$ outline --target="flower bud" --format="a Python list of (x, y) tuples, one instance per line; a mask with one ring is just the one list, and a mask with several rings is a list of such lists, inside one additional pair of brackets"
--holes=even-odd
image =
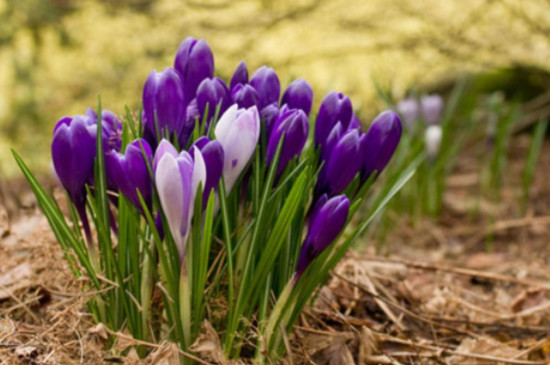
[(223, 175), (227, 194), (229, 193), (241, 173), (253, 154), (257, 145), (260, 133), (260, 124), (258, 111), (255, 106), (247, 109), (238, 109), (237, 105), (233, 105), (223, 114), (218, 122), (214, 131), (216, 138), (222, 145), (224, 153)]
[(224, 158), (224, 151), (220, 142), (216, 140), (210, 140), (205, 135), (196, 140), (189, 150), (192, 151), (194, 147), (199, 149), (204, 160), (206, 168), (206, 181), (203, 190), (203, 207), (206, 207), (207, 201), (212, 190), (217, 191), (218, 185), (223, 172)]
[(350, 203), (345, 195), (341, 195), (328, 199), (326, 195), (322, 195), (318, 201), (312, 212), (308, 232), (300, 251), (295, 278), (297, 280), (318, 255), (319, 256), (333, 242), (343, 229), (348, 217)]
[(271, 104), (261, 110), (260, 114), (265, 130), (266, 135), (266, 139), (269, 140), (272, 131), (276, 121), (280, 113), (284, 108), (279, 109), (277, 105)]
[(199, 86), (197, 90), (197, 95), (196, 99), (199, 113), (201, 118), (203, 118), (208, 104), (208, 116), (206, 117), (207, 125), (213, 116), (214, 116), (219, 104), (219, 115), (220, 117), (231, 104), (231, 97), (228, 88), (222, 80), (217, 77), (213, 79), (204, 79)]
[(442, 110), (443, 110), (443, 100), (441, 96), (437, 94), (432, 94), (434, 95), (423, 96), (420, 101), (423, 116), (426, 124), (431, 125), (439, 123)]
[(144, 85), (143, 98), (144, 136), (153, 148), (157, 146), (158, 140), (162, 138), (167, 134), (171, 137), (174, 135), (179, 136), (184, 125), (186, 114), (186, 105), (184, 102), (183, 83), (179, 75), (174, 69), (168, 68), (161, 72), (152, 71)]
[(363, 157), (363, 161), (361, 169), (361, 181), (366, 181), (375, 170), (379, 175), (386, 166), (393, 155), (399, 143), (402, 132), (402, 126), (398, 115), (392, 111), (385, 111), (378, 115), (372, 123), (365, 135), (365, 140), (363, 140), (361, 153)]
[(184, 88), (185, 104), (195, 97), (197, 89), (200, 84), (204, 79), (213, 77), (214, 73), (214, 59), (212, 51), (206, 41), (202, 39), (198, 40), (188, 36), (180, 45), (177, 51), (174, 64), (174, 68), (181, 74), (183, 80)]
[(278, 76), (273, 69), (266, 66), (262, 66), (253, 74), (250, 80), (250, 84), (257, 92), (259, 99), (259, 110), (271, 104), (278, 104), (280, 93), (280, 84)]
[(231, 79), (230, 84), (230, 89), (233, 90), (233, 89), (237, 84), (241, 84), (244, 85), (248, 84), (248, 71), (246, 65), (246, 64), (243, 60), (237, 67)]
[(281, 101), (281, 105), (287, 104), (290, 109), (302, 109), (307, 116), (310, 113), (313, 101), (313, 91), (311, 87), (308, 82), (303, 79), (296, 79), (288, 86), (284, 93)]
[(247, 84), (237, 84), (231, 91), (231, 97), (234, 103), (238, 105), (239, 108), (249, 108), (253, 106), (259, 106), (259, 97), (256, 91), (251, 85)]
[(430, 161), (434, 161), (438, 156), (441, 144), (442, 136), (442, 129), (440, 125), (431, 125), (427, 127), (425, 133), (425, 137), (424, 139), (427, 156)]
[(290, 160), (301, 153), (307, 139), (309, 127), (307, 115), (301, 109), (294, 109), (278, 118), (269, 139), (266, 155), (266, 161), (268, 165), (272, 162), (280, 140), (284, 133), (284, 138), (277, 168), (277, 176), (282, 172)]
[(418, 120), (419, 116), (419, 108), (418, 103), (415, 99), (411, 98), (407, 98), (399, 102), (397, 106), (397, 110), (402, 117), (405, 123), (405, 126), (411, 131), (414, 127), (414, 123)]
[(319, 112), (317, 116), (315, 130), (315, 142), (316, 146), (324, 144), (329, 134), (337, 123), (340, 122), (345, 130), (348, 129), (353, 114), (352, 105), (350, 99), (341, 93), (331, 92), (324, 99), (321, 104)]

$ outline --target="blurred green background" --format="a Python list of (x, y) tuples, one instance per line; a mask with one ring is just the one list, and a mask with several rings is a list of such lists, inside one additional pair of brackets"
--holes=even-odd
[(0, 0), (0, 176), (14, 177), (17, 171), (8, 147), (15, 147), (36, 171), (47, 171), (49, 162), (49, 144), (54, 123), (62, 116), (83, 113), (87, 107), (97, 106), (97, 96), (101, 95), (104, 107), (122, 115), (125, 105), (139, 110), (143, 83), (151, 70), (171, 66), (179, 42), (189, 35), (206, 39), (214, 51), (217, 74), (227, 81), (239, 61), (246, 60), (251, 72), (263, 63), (276, 69), (284, 88), (294, 77), (304, 77), (314, 86), (317, 103), (330, 90), (338, 90), (348, 94), (365, 122), (385, 105), (376, 95), (375, 81), (399, 101), (410, 88), (430, 90), (452, 82), (464, 73), (490, 73), (496, 70), (513, 70), (498, 74), (496, 84), (501, 81), (520, 89), (526, 85), (547, 89), (550, 64), (550, 6), (547, 0), (471, 0), (451, 1), (429, 0), (346, 0), (247, 0), (243, 1), (109, 0), (100, 1), (68, 0)]

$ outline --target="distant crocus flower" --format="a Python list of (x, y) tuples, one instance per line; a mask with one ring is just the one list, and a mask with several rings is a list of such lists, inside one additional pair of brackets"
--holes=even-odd
[(407, 98), (397, 103), (397, 110), (403, 118), (406, 127), (410, 130), (412, 130), (416, 121), (418, 120), (420, 111), (419, 110), (419, 106), (417, 100), (411, 98)]
[(352, 104), (349, 98), (341, 93), (331, 92), (326, 96), (322, 102), (317, 116), (315, 130), (315, 142), (316, 146), (324, 144), (329, 134), (337, 123), (340, 122), (345, 130), (348, 128), (353, 114)]
[(278, 104), (280, 95), (280, 84), (278, 76), (273, 69), (266, 66), (263, 66), (254, 72), (249, 83), (256, 91), (259, 97), (259, 108), (260, 110), (271, 104)]
[(299, 109), (294, 109), (278, 118), (275, 124), (269, 140), (266, 155), (266, 161), (268, 165), (272, 162), (280, 140), (284, 133), (284, 138), (277, 169), (277, 175), (281, 173), (292, 158), (300, 154), (305, 144), (308, 134), (309, 129), (308, 118), (304, 111)]
[(342, 230), (346, 222), (348, 216), (350, 203), (345, 195), (334, 196), (330, 199), (325, 195), (321, 196), (313, 209), (307, 235), (301, 248), (294, 280), (298, 280), (299, 278), (316, 257), (320, 255), (336, 238)]
[(249, 108), (253, 106), (259, 107), (259, 96), (256, 90), (251, 85), (247, 84), (237, 84), (231, 91), (231, 95), (233, 102), (237, 104), (241, 108)]
[(105, 155), (105, 165), (107, 178), (139, 211), (143, 213), (142, 206), (139, 199), (138, 190), (148, 207), (151, 209), (152, 199), (152, 182), (148, 167), (152, 161), (152, 151), (148, 143), (143, 139), (138, 139), (127, 145), (124, 154), (114, 151)]
[(431, 125), (426, 128), (425, 134), (425, 139), (424, 137), (426, 152), (429, 160), (434, 161), (437, 157), (440, 149), (442, 137), (442, 129), (440, 125)]
[(213, 79), (204, 79), (198, 87), (196, 99), (199, 113), (201, 118), (203, 118), (208, 106), (208, 115), (206, 118), (207, 123), (209, 123), (211, 119), (215, 114), (219, 105), (219, 115), (222, 115), (232, 103), (230, 93), (227, 87), (223, 81), (217, 77)]
[(189, 150), (192, 151), (194, 147), (199, 149), (204, 160), (206, 168), (206, 181), (203, 190), (203, 207), (206, 207), (208, 198), (212, 190), (217, 191), (218, 185), (223, 172), (224, 158), (224, 151), (220, 142), (216, 140), (210, 140), (208, 137), (204, 136), (196, 140)]
[(273, 127), (280, 113), (280, 110), (277, 105), (271, 104), (261, 110), (260, 114), (263, 125), (262, 129), (265, 128), (266, 139), (269, 140)]
[(214, 59), (212, 51), (206, 41), (202, 39), (198, 40), (188, 36), (180, 45), (177, 51), (174, 64), (174, 68), (181, 74), (183, 81), (186, 104), (196, 96), (196, 92), (198, 87), (203, 80), (207, 78), (213, 78), (214, 72)]
[(420, 101), (421, 108), (424, 119), (427, 124), (431, 125), (439, 123), (442, 110), (443, 110), (443, 100), (441, 96), (437, 94), (432, 94), (434, 95), (423, 96)]
[(290, 109), (302, 109), (307, 116), (310, 113), (313, 101), (313, 91), (311, 87), (308, 82), (303, 79), (296, 79), (289, 85), (282, 96), (281, 105), (287, 104)]
[(378, 115), (372, 123), (366, 134), (362, 144), (362, 151), (363, 161), (361, 169), (361, 180), (366, 181), (375, 170), (379, 175), (392, 157), (399, 143), (402, 132), (402, 126), (398, 115), (392, 111), (385, 111)]
[(230, 89), (233, 90), (233, 89), (237, 84), (241, 84), (244, 85), (248, 83), (248, 71), (246, 65), (246, 64), (243, 60), (237, 67), (231, 79), (230, 84)]
[(75, 116), (74, 118), (66, 117), (60, 119), (55, 126), (51, 148), (53, 166), (56, 174), (60, 182), (67, 192), (69, 197), (75, 206), (82, 222), (88, 245), (92, 246), (91, 233), (86, 213), (86, 190), (85, 186), (93, 179), (94, 167), (94, 161), (96, 154), (96, 126), (88, 124), (86, 116)]
[(204, 161), (200, 152), (198, 149), (194, 149), (194, 158), (186, 151), (182, 151), (181, 154), (174, 156), (174, 150), (165, 145), (170, 143), (163, 140), (164, 145), (162, 149), (159, 147), (155, 154), (156, 169), (155, 174), (155, 182), (162, 209), (174, 240), (178, 249), (180, 260), (183, 263), (185, 253), (186, 241), (189, 233), (194, 210), (194, 204), (196, 192), (200, 182), (203, 187), (206, 179), (206, 169)]
[(361, 159), (359, 158), (361, 150), (361, 140), (366, 137), (357, 130), (347, 130), (336, 143), (328, 155), (319, 177), (317, 188), (317, 194), (326, 194), (333, 196), (344, 191), (360, 170), (361, 166)]
[(143, 97), (144, 136), (152, 147), (156, 147), (158, 140), (162, 138), (168, 134), (171, 139), (174, 134), (177, 138), (180, 135), (185, 121), (186, 111), (186, 104), (184, 104), (183, 83), (178, 73), (173, 68), (167, 68), (161, 72), (152, 71), (144, 85)]
[(224, 160), (223, 175), (227, 193), (229, 193), (254, 152), (260, 135), (260, 122), (257, 108), (254, 106), (248, 109), (238, 109), (237, 105), (232, 105), (221, 117), (217, 124), (214, 132), (217, 140), (221, 143), (224, 151)]

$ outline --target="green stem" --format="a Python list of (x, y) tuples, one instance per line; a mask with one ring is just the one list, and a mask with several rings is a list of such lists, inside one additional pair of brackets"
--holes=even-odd
[(182, 350), (186, 351), (190, 347), (192, 343), (191, 334), (191, 326), (192, 322), (191, 311), (191, 295), (189, 281), (189, 276), (187, 270), (187, 263), (185, 259), (182, 264), (179, 288), (180, 304), (180, 317), (183, 329), (183, 337), (184, 348)]
[(282, 311), (286, 308), (290, 308), (287, 305), (288, 301), (292, 299), (291, 294), (295, 284), (294, 276), (284, 288), (273, 308), (267, 322), (263, 335), (264, 340), (263, 344), (264, 348), (262, 350), (263, 353), (268, 353), (271, 358), (274, 354), (273, 347), (273, 343), (279, 343), (278, 338), (282, 336), (281, 331), (275, 332), (276, 327), (278, 327), (281, 322), (284, 322), (285, 313)]
[(143, 274), (140, 291), (141, 295), (141, 302), (142, 308), (141, 317), (144, 340), (151, 339), (152, 333), (146, 336), (145, 334), (148, 333), (149, 325), (152, 316), (151, 311), (151, 304), (153, 284), (153, 275), (154, 265), (156, 262), (156, 250), (155, 243), (151, 241), (149, 249), (150, 254), (146, 253), (143, 264)]

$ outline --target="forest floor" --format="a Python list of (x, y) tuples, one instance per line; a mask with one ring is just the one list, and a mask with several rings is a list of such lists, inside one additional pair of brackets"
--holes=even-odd
[[(550, 364), (550, 144), (546, 142), (541, 153), (526, 215), (519, 213), (519, 180), (529, 141), (521, 136), (513, 138), (500, 201), (479, 198), (479, 173), (475, 155), (463, 154), (449, 179), (443, 212), (438, 219), (423, 219), (413, 225), (396, 216), (394, 228), (381, 245), (365, 238), (364, 248), (351, 252), (334, 271), (312, 306), (305, 311), (289, 341), (286, 364)], [(82, 282), (74, 279), (53, 236), (23, 181), (3, 183), (0, 204), (0, 364), (179, 364), (177, 347), (169, 344), (149, 345), (153, 349), (147, 359), (141, 361), (133, 351), (123, 357), (104, 347), (109, 331), (102, 326), (94, 324), (84, 305), (90, 294), (81, 294)], [(206, 363), (224, 363), (219, 355), (215, 334), (207, 333), (198, 342), (199, 356)], [(134, 343), (133, 339), (117, 334), (116, 347), (121, 350)]]

